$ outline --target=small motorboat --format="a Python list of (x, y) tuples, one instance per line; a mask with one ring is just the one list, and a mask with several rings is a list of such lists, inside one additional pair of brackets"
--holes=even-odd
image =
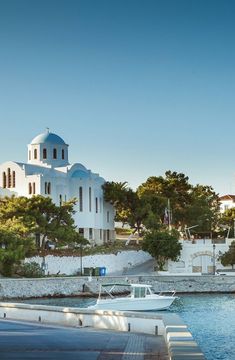
[[(171, 295), (164, 295), (163, 292), (156, 294), (153, 290), (151, 285), (145, 284), (118, 284), (101, 284), (100, 287), (99, 296), (95, 305), (89, 307), (89, 309), (106, 310), (134, 311), (164, 310), (169, 308), (176, 298), (175, 291), (166, 292)], [(120, 288), (120, 286), (124, 287), (125, 291), (129, 290), (129, 296), (114, 296), (114, 293), (117, 293), (117, 288)], [(105, 292), (108, 296), (108, 298), (104, 298), (103, 295)]]

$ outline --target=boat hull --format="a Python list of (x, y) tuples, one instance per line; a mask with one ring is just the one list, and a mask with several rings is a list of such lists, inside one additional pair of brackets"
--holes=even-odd
[(99, 310), (109, 310), (132, 311), (143, 311), (160, 310), (164, 310), (170, 307), (173, 302), (175, 299), (175, 297), (160, 296), (156, 299), (150, 298), (151, 299), (143, 298), (144, 299), (139, 298), (135, 299), (131, 298), (104, 299), (101, 299), (97, 301), (96, 305), (90, 307), (90, 308)]

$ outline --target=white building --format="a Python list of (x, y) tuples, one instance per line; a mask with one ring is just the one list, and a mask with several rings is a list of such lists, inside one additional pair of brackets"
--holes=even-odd
[(194, 239), (193, 241), (187, 240), (180, 240), (182, 247), (180, 258), (178, 262), (168, 261), (166, 274), (183, 274), (187, 275), (204, 274), (212, 274), (219, 269), (219, 270), (226, 271), (226, 269), (231, 269), (231, 266), (224, 268), (221, 263), (219, 259), (220, 255), (227, 251), (228, 251), (229, 247), (235, 239), (228, 238), (224, 239)]
[(75, 221), (80, 233), (92, 243), (99, 244), (114, 240), (115, 236), (114, 223), (114, 209), (111, 204), (104, 201), (102, 186), (106, 181), (97, 174), (93, 173), (80, 163), (70, 164), (68, 158), (68, 146), (61, 137), (48, 131), (35, 137), (28, 146), (28, 163), (22, 163), (11, 161), (6, 162), (0, 165), (0, 186), (2, 195), (7, 195), (15, 193), (19, 196), (24, 196), (29, 197), (35, 195), (41, 195), (51, 197), (54, 203), (59, 205), (64, 201), (74, 198), (78, 200), (75, 208), (76, 214), (74, 215)]
[(225, 196), (221, 196), (219, 200), (220, 200), (220, 209), (221, 213), (225, 212), (227, 210), (235, 207), (235, 195), (223, 195)]

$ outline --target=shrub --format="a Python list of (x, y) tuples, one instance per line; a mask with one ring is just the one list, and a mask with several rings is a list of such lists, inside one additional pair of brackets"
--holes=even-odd
[(44, 276), (44, 272), (41, 268), (39, 264), (35, 262), (31, 262), (29, 263), (25, 263), (18, 269), (17, 274), (23, 277), (33, 278), (42, 277)]

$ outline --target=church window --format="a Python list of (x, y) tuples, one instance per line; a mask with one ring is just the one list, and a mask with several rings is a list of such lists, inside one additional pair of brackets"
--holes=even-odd
[(32, 193), (32, 185), (30, 182), (28, 185), (28, 191), (31, 196)]
[(62, 205), (62, 195), (60, 193), (59, 198), (59, 203), (61, 207)]
[(29, 160), (31, 160), (31, 151), (29, 149)]
[(95, 201), (96, 213), (98, 213), (98, 198), (96, 196)]
[(79, 234), (84, 237), (84, 228), (79, 228)]
[(45, 194), (47, 194), (48, 186), (47, 187), (47, 182), (45, 182), (44, 186), (45, 186), (44, 190)]
[(34, 149), (34, 159), (37, 159), (37, 149)]
[(51, 194), (51, 184), (52, 183), (48, 182), (47, 191), (48, 194)]
[(12, 187), (15, 188), (16, 184), (16, 180), (15, 171), (13, 171), (12, 174)]
[(102, 240), (102, 229), (100, 229), (100, 240)]
[(65, 156), (64, 149), (62, 149), (62, 159), (65, 159)]
[(55, 147), (53, 150), (53, 159), (57, 159), (57, 150)]
[(92, 240), (93, 236), (93, 229), (91, 228), (89, 228), (89, 240)]
[(34, 181), (32, 185), (33, 186), (32, 191), (33, 194), (37, 193), (36, 192), (36, 185)]
[(91, 196), (92, 192), (91, 191), (91, 187), (89, 187), (89, 212), (93, 211), (92, 210), (92, 203)]
[(3, 177), (2, 180), (3, 188), (6, 188), (7, 184), (7, 179), (6, 172), (3, 172), (2, 177)]
[(7, 187), (10, 188), (11, 186), (11, 171), (9, 167), (7, 170), (7, 178), (8, 182)]
[(110, 230), (108, 228), (107, 233), (107, 241), (111, 240), (110, 239)]
[(43, 159), (47, 159), (47, 150), (45, 147), (43, 150)]
[(79, 211), (82, 212), (83, 210), (83, 188), (81, 187), (79, 187)]

